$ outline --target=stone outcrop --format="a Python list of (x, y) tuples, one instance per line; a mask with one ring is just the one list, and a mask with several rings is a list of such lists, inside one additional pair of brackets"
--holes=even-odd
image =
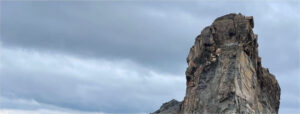
[(165, 103), (161, 106), (159, 110), (155, 111), (154, 114), (163, 113), (170, 114), (174, 114), (178, 113), (180, 108), (181, 102), (178, 102), (178, 101), (174, 99), (170, 101), (166, 103)]
[(186, 71), (186, 94), (184, 99), (181, 103), (174, 100), (164, 104), (159, 110), (153, 113), (187, 114), (202, 113), (278, 113), (280, 101), (280, 87), (274, 76), (270, 73), (268, 69), (262, 67), (261, 63), (261, 59), (258, 55), (258, 50), (257, 35), (253, 33), (254, 22), (252, 16), (248, 17), (240, 14), (228, 14), (216, 19), (211, 26), (205, 27), (202, 31), (200, 35), (196, 37), (195, 44), (191, 48), (187, 59), (188, 67)]

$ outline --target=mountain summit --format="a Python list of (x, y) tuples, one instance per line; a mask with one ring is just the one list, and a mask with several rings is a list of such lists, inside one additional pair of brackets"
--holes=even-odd
[(258, 55), (258, 50), (257, 35), (253, 33), (254, 22), (252, 16), (244, 16), (241, 14), (227, 14), (216, 19), (211, 26), (206, 27), (202, 30), (201, 34), (196, 37), (195, 43), (191, 48), (187, 59), (188, 67), (186, 71), (186, 94), (183, 101), (181, 102), (174, 100), (163, 104), (160, 109), (154, 112), (154, 114), (166, 113), (177, 114), (214, 113), (278, 113), (280, 102), (280, 87), (274, 76), (270, 73), (268, 69), (262, 67), (261, 63), (261, 59)]

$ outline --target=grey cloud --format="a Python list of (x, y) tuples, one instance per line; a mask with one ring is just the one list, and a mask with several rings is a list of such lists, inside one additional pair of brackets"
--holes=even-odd
[[(50, 53), (50, 56), (35, 63), (26, 63), (31, 67), (19, 66), (27, 64), (17, 61), (33, 57), (29, 54), (24, 58), (16, 58), (23, 55), (7, 55), (1, 51), (2, 55), (12, 59), (7, 60), (2, 58), (0, 63), (4, 64), (1, 74), (1, 95), (20, 97), (26, 99), (34, 99), (40, 102), (73, 109), (94, 111), (101, 110), (108, 112), (154, 111), (163, 102), (175, 97), (182, 98), (184, 86), (184, 71), (186, 67), (185, 58), (195, 38), (205, 26), (210, 25), (216, 17), (233, 12), (254, 16), (255, 26), (253, 31), (259, 35), (259, 51), (262, 58), (263, 66), (268, 67), (273, 74), (277, 77), (283, 92), (281, 110), (288, 112), (293, 105), (293, 109), (299, 107), (299, 101), (293, 101), (292, 97), (298, 96), (299, 85), (295, 84), (299, 78), (300, 60), (300, 37), (299, 33), (300, 27), (299, 2), (226, 2), (218, 2), (213, 2), (1, 2), (1, 41), (4, 48), (13, 50), (17, 49), (32, 50), (39, 53)], [(88, 69), (78, 69), (78, 72), (68, 69), (62, 69), (59, 65), (71, 65), (66, 68), (71, 68), (72, 64), (54, 57), (59, 54), (77, 58), (81, 60), (87, 60), (94, 59), (98, 61), (106, 60), (118, 65), (122, 64), (123, 59), (138, 64), (131, 69), (126, 69), (135, 65), (131, 63), (124, 63), (124, 67), (119, 68), (130, 70), (130, 75), (134, 75), (133, 70), (137, 71), (140, 77), (135, 77), (131, 80), (122, 80), (121, 74), (113, 74), (106, 71), (97, 72), (93, 70), (87, 75), (93, 77), (72, 77), (78, 73), (88, 73)], [(149, 77), (150, 71), (154, 71), (161, 76), (167, 74), (174, 77), (183, 79), (179, 94), (174, 90), (157, 90), (162, 87), (166, 88), (176, 86), (175, 82), (165, 81), (161, 82)], [(55, 65), (45, 66), (39, 63), (47, 61), (62, 62)], [(115, 66), (104, 62), (95, 66)], [(115, 93), (124, 93), (124, 96), (119, 98)], [(134, 86), (141, 83), (147, 83), (143, 86)], [(134, 99), (137, 101), (128, 103), (129, 99)], [(122, 84), (115, 86), (115, 81)], [(142, 108), (140, 104), (146, 104)], [(78, 86), (79, 90), (73, 89)], [(79, 68), (89, 68), (89, 66)], [(110, 78), (115, 76), (119, 78)]]
[[(97, 56), (109, 58), (126, 58), (141, 62), (141, 63), (165, 65), (166, 66), (167, 61), (173, 61), (173, 66), (182, 66), (181, 64), (185, 62), (185, 55), (181, 54), (179, 56), (178, 52), (187, 52), (189, 47), (186, 41), (182, 42), (177, 39), (183, 38), (193, 40), (195, 36), (191, 33), (187, 34), (183, 32), (177, 32), (187, 29), (182, 27), (183, 26), (182, 21), (178, 21), (175, 16), (173, 20), (162, 17), (155, 17), (157, 13), (161, 13), (156, 11), (152, 11), (153, 15), (143, 14), (149, 10), (139, 6), (126, 6), (119, 8), (113, 3), (109, 9), (102, 4), (91, 6), (92, 8), (96, 7), (96, 9), (90, 10), (86, 9), (90, 6), (82, 6), (82, 10), (77, 12), (67, 10), (79, 7), (68, 7), (60, 10), (58, 6), (54, 4), (43, 4), (45, 8), (37, 7), (33, 7), (28, 3), (24, 3), (28, 5), (21, 8), (17, 6), (15, 7), (7, 5), (4, 9), (3, 13), (3, 17), (7, 17), (3, 19), (3, 46), (20, 46), (24, 47), (62, 51), (93, 57)], [(9, 17), (16, 17), (14, 16), (20, 17), (11, 19)], [(41, 4), (33, 3), (33, 6)], [(57, 16), (59, 15), (67, 15), (65, 16)], [(195, 30), (190, 31), (195, 33)], [(178, 67), (181, 69), (185, 67)], [(181, 47), (186, 46), (186, 48)]]
[[(275, 36), (279, 38), (286, 37), (291, 40), (298, 39), (299, 23), (298, 25), (299, 16), (295, 16), (295, 19), (278, 16), (284, 12), (280, 12), (276, 14), (272, 14), (273, 7), (267, 3), (263, 2), (251, 3), (253, 2), (210, 2), (172, 2), (144, 2), (125, 3), (121, 2), (71, 2), (25, 2), (21, 3), (9, 2), (4, 2), (2, 5), (2, 37), (3, 46), (13, 46), (54, 51), (60, 51), (66, 53), (76, 54), (76, 56), (91, 57), (89, 58), (97, 57), (113, 59), (129, 59), (143, 64), (146, 66), (163, 71), (180, 73), (184, 76), (185, 62), (185, 58), (195, 38), (205, 26), (210, 25), (214, 18), (232, 12), (236, 13), (240, 12), (246, 15), (254, 15), (257, 25), (255, 28), (259, 34), (260, 42), (265, 45), (262, 45), (262, 57), (271, 58), (269, 53), (276, 45), (277, 49), (282, 42), (271, 39)], [(279, 52), (286, 55), (291, 55), (299, 52), (299, 48), (282, 48)], [(271, 20), (263, 20), (262, 18), (269, 15), (275, 16), (280, 20), (291, 20), (290, 22), (278, 23)], [(283, 9), (296, 8), (300, 5), (289, 3), (283, 5)], [(297, 59), (298, 56), (288, 56), (298, 61), (288, 63), (294, 66), (300, 63)], [(273, 59), (266, 59), (266, 64), (272, 64)], [(290, 46), (287, 41), (283, 46)], [(288, 49), (293, 51), (281, 50)], [(277, 64), (283, 64), (282, 62)]]
[(276, 77), (281, 87), (281, 97), (279, 113), (299, 113), (300, 101), (300, 84), (295, 82), (299, 82), (300, 80), (299, 74), (300, 74), (299, 68), (293, 68), (295, 69), (290, 69), (290, 71), (288, 72), (278, 73), (280, 72), (274, 72), (278, 74), (277, 75)]
[[(184, 92), (185, 78), (168, 74), (163, 74), (149, 69), (145, 69), (141, 66), (133, 62), (119, 61), (93, 60), (91, 59), (83, 60), (70, 56), (66, 55), (43, 53), (28, 50), (16, 49), (8, 49), (4, 48), (1, 58), (0, 81), (1, 79), (0, 93), (1, 97), (12, 99), (18, 99), (33, 100), (39, 103), (68, 109), (95, 112), (106, 112), (110, 113), (123, 112), (131, 113), (142, 112), (150, 112), (158, 108), (163, 100), (175, 98), (179, 99), (183, 98)], [(1, 108), (11, 108), (32, 110), (41, 108), (37, 105), (21, 106), (15, 103), (15, 105), (7, 102), (1, 102)], [(180, 84), (182, 86), (175, 87)]]

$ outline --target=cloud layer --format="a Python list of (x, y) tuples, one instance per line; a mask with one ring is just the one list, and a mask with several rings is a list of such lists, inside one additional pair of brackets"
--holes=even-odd
[(1, 2), (1, 27), (0, 81), (1, 96), (0, 107), (4, 112), (15, 111), (51, 111), (68, 112), (68, 111), (109, 113), (126, 112), (130, 113), (151, 112), (158, 108), (164, 102), (174, 98), (182, 100), (185, 93), (185, 79), (184, 74), (186, 66), (185, 58), (196, 37), (204, 27), (210, 25), (215, 18), (231, 12), (254, 16), (255, 25), (254, 32), (258, 34), (259, 44), (259, 52), (264, 66), (268, 68), (277, 78), (282, 89), (280, 112), (285, 113), (300, 113), (300, 77), (300, 22), (300, 2), (294, 2), (225, 2), (220, 1), (210, 2), (198, 2), (194, 1), (186, 2), (102, 2), (98, 1), (88, 2), (7, 2)]
[(48, 53), (42, 53), (33, 51), (29, 51), (21, 49), (3, 49), (1, 60), (1, 94), (4, 99), (2, 107), (7, 108), (34, 109), (37, 107), (33, 105), (28, 105), (20, 106), (19, 102), (9, 102), (5, 99), (12, 99), (17, 98), (34, 100), (34, 102), (47, 104), (60, 107), (86, 111), (125, 112), (137, 112), (150, 111), (159, 106), (156, 106), (162, 101), (173, 98), (182, 98), (184, 94), (184, 90), (185, 80), (183, 76), (175, 76), (168, 74), (161, 74), (151, 70), (152, 69), (146, 69), (130, 61), (115, 61), (84, 59), (75, 58), (71, 56)]

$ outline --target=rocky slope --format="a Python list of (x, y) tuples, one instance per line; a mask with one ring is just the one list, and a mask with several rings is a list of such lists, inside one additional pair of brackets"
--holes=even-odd
[(254, 22), (252, 16), (248, 17), (240, 14), (228, 14), (216, 19), (211, 26), (205, 27), (202, 31), (200, 35), (196, 37), (195, 43), (192, 47), (187, 58), (188, 67), (186, 71), (186, 94), (184, 100), (180, 102), (173, 100), (165, 104), (158, 110), (154, 113), (186, 114), (201, 113), (278, 113), (280, 101), (280, 88), (278, 83), (274, 76), (267, 69), (262, 67), (261, 63), (261, 59), (258, 55), (258, 50), (257, 35), (253, 33)]

